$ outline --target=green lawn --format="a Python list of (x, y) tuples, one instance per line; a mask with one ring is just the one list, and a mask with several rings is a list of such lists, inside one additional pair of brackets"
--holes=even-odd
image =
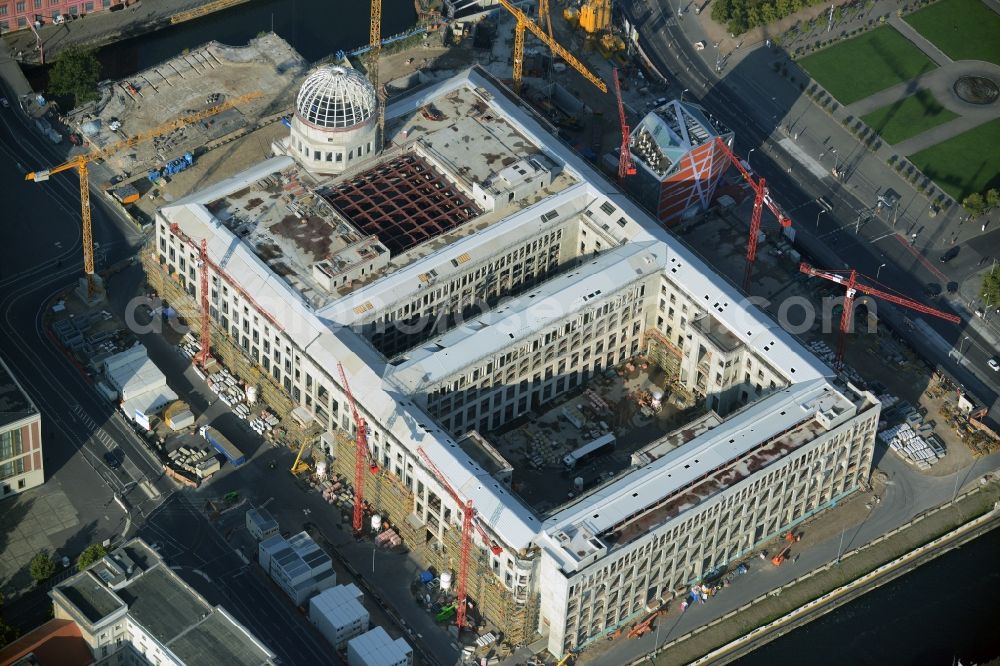
[(936, 126), (958, 117), (955, 113), (942, 107), (930, 91), (920, 89), (916, 94), (877, 110), (862, 117), (863, 121), (877, 132), (889, 143), (896, 144)]
[(954, 60), (980, 60), (1000, 64), (1000, 15), (993, 11), (980, 0), (941, 0), (903, 18), (909, 24)]
[(1000, 143), (1000, 117), (909, 157), (907, 158), (956, 200), (960, 201), (970, 193), (984, 191), (992, 187), (1000, 187), (1000, 150), (995, 149)]
[(822, 50), (799, 61), (801, 66), (842, 104), (847, 105), (864, 98), (874, 93), (936, 68), (935, 64), (909, 41), (890, 26), (882, 26), (859, 36)]

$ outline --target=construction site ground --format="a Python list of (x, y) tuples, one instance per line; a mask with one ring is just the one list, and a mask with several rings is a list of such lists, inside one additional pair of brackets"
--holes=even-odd
[[(574, 479), (581, 478), (584, 484), (582, 492), (587, 492), (613, 478), (629, 467), (632, 453), (661, 436), (683, 425), (685, 419), (678, 408), (669, 402), (669, 389), (664, 388), (666, 376), (657, 366), (638, 360), (631, 370), (609, 371), (595, 378), (578, 390), (561, 396), (547, 405), (544, 412), (529, 414), (488, 437), (514, 468), (512, 489), (538, 512), (545, 514), (581, 494), (581, 489), (574, 488)], [(562, 462), (565, 455), (609, 432), (613, 432), (617, 439), (614, 451), (571, 469)], [(642, 413), (638, 394), (648, 395), (654, 391), (664, 394), (663, 403), (658, 412)], [(575, 426), (566, 413), (579, 420), (581, 427)]]
[[(885, 387), (885, 392), (927, 410), (922, 422), (935, 424), (933, 431), (945, 443), (946, 455), (928, 470), (919, 472), (932, 476), (945, 476), (971, 464), (972, 454), (943, 410), (954, 404), (955, 394), (936, 390), (930, 368), (888, 328), (856, 311), (855, 332), (848, 336), (845, 354), (846, 372), (869, 383), (879, 383)], [(839, 334), (840, 311), (835, 300), (844, 294), (839, 286), (800, 273), (798, 261), (786, 252), (779, 254), (780, 233), (772, 228), (759, 246), (753, 273), (752, 293), (761, 300), (761, 306), (777, 319), (784, 311), (791, 325), (795, 326), (803, 321), (803, 307), (784, 305), (794, 298), (800, 303), (809, 303), (815, 307), (815, 322), (798, 336), (826, 362), (832, 364)], [(733, 282), (738, 283), (743, 274), (752, 198), (748, 197), (741, 204), (726, 210), (715, 210), (679, 229), (679, 234), (692, 247), (703, 253), (707, 262)]]

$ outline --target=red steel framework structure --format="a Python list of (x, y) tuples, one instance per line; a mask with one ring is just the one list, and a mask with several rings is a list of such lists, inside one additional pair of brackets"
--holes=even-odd
[(613, 78), (614, 88), (617, 100), (622, 139), (620, 151), (618, 171), (618, 178), (621, 183), (628, 176), (636, 175), (636, 169), (633, 163), (629, 146), (630, 144), (630, 129), (626, 119), (622, 97), (617, 66), (613, 70)]
[(716, 142), (721, 150), (739, 171), (754, 191), (755, 197), (746, 256), (746, 265), (742, 285), (744, 291), (748, 292), (757, 250), (763, 204), (767, 206), (775, 216), (781, 226), (786, 228), (791, 226), (792, 222), (771, 197), (764, 178), (762, 177), (755, 181), (751, 173), (724, 142), (721, 137), (717, 137)]
[(843, 309), (836, 352), (836, 364), (838, 369), (843, 368), (843, 360), (846, 343), (846, 335), (851, 329), (853, 318), (853, 306), (855, 298), (858, 292), (867, 295), (880, 298), (915, 311), (935, 316), (956, 324), (961, 323), (961, 319), (953, 314), (947, 313), (907, 298), (858, 282), (858, 273), (855, 269), (841, 271), (835, 270), (819, 270), (806, 263), (800, 263), (800, 272), (813, 277), (819, 277), (839, 284), (845, 287), (846, 293), (843, 304)]
[(466, 625), (466, 617), (468, 605), (467, 598), (467, 581), (472, 542), (472, 533), (474, 529), (479, 533), (485, 544), (490, 548), (494, 555), (500, 555), (504, 550), (491, 539), (475, 518), (476, 514), (472, 500), (463, 501), (442, 472), (434, 463), (423, 448), (418, 447), (417, 451), (424, 462), (458, 505), (463, 507), (463, 517), (460, 555), (456, 591), (456, 623), (460, 632)]
[(210, 356), (210, 310), (209, 291), (207, 239), (202, 239), (200, 246), (200, 265), (199, 269), (200, 287), (201, 328), (200, 333), (200, 349), (194, 360), (196, 364), (204, 368)]
[[(367, 442), (367, 423), (359, 413), (342, 364), (338, 363), (338, 370), (342, 385), (348, 400), (356, 430), (355, 470), (354, 489), (355, 494), (352, 521), (352, 527), (355, 532), (360, 532), (363, 527), (363, 507), (364, 501), (365, 467), (369, 456)], [(377, 473), (377, 467), (371, 462), (372, 473)]]

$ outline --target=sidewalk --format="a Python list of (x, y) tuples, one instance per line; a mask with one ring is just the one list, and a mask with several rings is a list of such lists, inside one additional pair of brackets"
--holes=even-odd
[[(210, 0), (139, 0), (139, 2), (121, 11), (111, 12), (106, 10), (80, 17), (58, 25), (51, 24), (50, 20), (38, 30), (46, 62), (51, 62), (60, 51), (70, 46), (79, 45), (98, 46), (140, 35), (170, 25), (170, 16), (208, 4)], [(0, 40), (0, 53), (11, 56), (23, 63), (40, 63), (40, 54), (37, 49), (35, 34), (29, 29), (5, 34)]]

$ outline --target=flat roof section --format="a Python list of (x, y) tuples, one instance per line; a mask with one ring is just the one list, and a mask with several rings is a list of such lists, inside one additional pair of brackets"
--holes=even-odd
[(85, 619), (92, 624), (96, 624), (109, 615), (120, 609), (125, 608), (126, 604), (91, 573), (88, 571), (79, 576), (74, 576), (62, 584), (58, 585), (56, 589), (82, 613)]
[(168, 644), (169, 649), (187, 666), (215, 666), (221, 664), (237, 666), (250, 666), (269, 663), (271, 655), (252, 639), (240, 625), (216, 608), (210, 616), (179, 636)]
[(129, 614), (151, 634), (161, 642), (166, 643), (197, 622), (206, 614), (211, 612), (212, 608), (188, 588), (180, 579), (173, 576), (165, 566), (154, 566), (122, 588), (118, 593), (129, 606)]
[(448, 231), (480, 215), (482, 211), (477, 205), (420, 156), (413, 154), (405, 154), (377, 166), (323, 192), (324, 198), (342, 215), (364, 233), (375, 235), (389, 250), (393, 256), (403, 253), (408, 249)]
[(23, 390), (6, 364), (0, 361), (0, 427), (19, 421), (38, 413), (37, 410), (28, 396)]

